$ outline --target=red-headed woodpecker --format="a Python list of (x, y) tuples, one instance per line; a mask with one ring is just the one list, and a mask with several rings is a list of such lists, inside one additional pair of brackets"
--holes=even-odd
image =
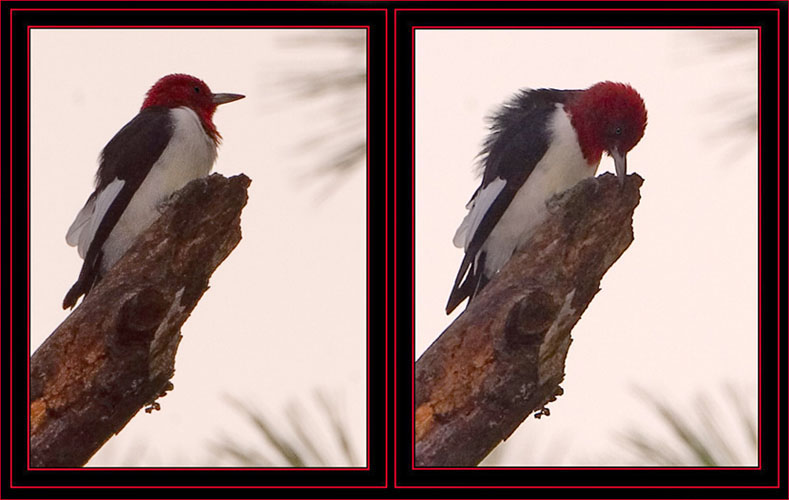
[(115, 135), (103, 149), (95, 182), (95, 189), (67, 232), (66, 241), (70, 246), (77, 246), (79, 254), (84, 260), (78, 279), (65, 296), (62, 308), (73, 307), (80, 296), (86, 295), (130, 247), (141, 233), (158, 217), (160, 204), (190, 181), (208, 175), (217, 156), (217, 148), (221, 137), (211, 119), (218, 105), (241, 99), (243, 95), (222, 93), (214, 94), (202, 80), (185, 74), (172, 74), (159, 79), (147, 93), (140, 112)]
[(626, 155), (639, 141), (645, 132), (647, 113), (642, 97), (628, 84), (609, 82), (600, 82), (585, 90), (538, 89), (521, 91), (491, 118), (491, 132), (481, 154), (482, 182), (467, 205), (468, 213), (455, 234), (453, 243), (466, 251), (446, 307), (447, 315), (467, 297), (471, 300), (509, 259), (517, 248), (527, 241), (536, 227), (547, 215), (546, 202), (554, 195), (570, 188), (583, 179), (594, 175), (604, 151), (614, 158), (616, 174), (622, 184), (627, 173)]

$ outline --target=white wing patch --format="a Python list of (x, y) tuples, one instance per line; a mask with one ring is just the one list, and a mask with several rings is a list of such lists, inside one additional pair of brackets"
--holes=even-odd
[(88, 224), (93, 214), (95, 205), (95, 199), (92, 195), (77, 215), (75, 220), (69, 228), (66, 235), (66, 241), (69, 246), (76, 246), (78, 243), (80, 235), (86, 224)]
[(469, 211), (457, 230), (453, 239), (453, 244), (457, 247), (467, 249), (479, 225), (491, 206), (503, 189), (506, 184), (504, 179), (497, 177), (486, 186), (480, 190), (472, 200), (468, 203), (466, 207)]
[(107, 211), (125, 184), (125, 180), (115, 179), (102, 190), (96, 198), (91, 198), (80, 211), (68, 231), (66, 237), (67, 243), (71, 246), (77, 246), (80, 257), (84, 259), (97, 230)]

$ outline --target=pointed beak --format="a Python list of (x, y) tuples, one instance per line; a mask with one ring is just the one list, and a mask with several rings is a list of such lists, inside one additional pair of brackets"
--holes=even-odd
[(620, 186), (623, 186), (627, 173), (627, 161), (626, 154), (621, 154), (617, 148), (614, 148), (610, 153), (614, 160), (615, 164), (615, 169), (617, 177), (619, 178)]
[(224, 93), (219, 93), (217, 94), (213, 94), (213, 102), (218, 105), (235, 101), (244, 98), (245, 96), (240, 94)]

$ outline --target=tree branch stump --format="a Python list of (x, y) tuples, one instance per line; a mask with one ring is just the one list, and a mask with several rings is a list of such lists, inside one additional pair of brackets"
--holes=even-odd
[(193, 181), (173, 196), (162, 208), (162, 214), (66, 319), (34, 353), (31, 360), (30, 401), (31, 467), (80, 467), (113, 435), (117, 434), (141, 407), (159, 408), (155, 400), (173, 387), (169, 381), (174, 374), (175, 355), (181, 337), (180, 329), (208, 287), (209, 277), (241, 240), (240, 214), (247, 201), (248, 178), (242, 174), (228, 179), (218, 174)]
[(551, 214), (525, 246), (518, 251), (472, 303), (441, 335), (415, 363), (415, 462), (418, 467), (454, 466), (475, 466), (496, 446), (510, 435), (530, 413), (537, 412), (536, 417), (549, 413), (545, 405), (561, 394), (565, 360), (571, 341), (570, 332), (597, 292), (603, 275), (633, 241), (632, 215), (640, 199), (639, 189), (644, 180), (637, 175), (630, 175), (621, 189), (616, 176), (606, 174), (584, 181), (548, 202)]

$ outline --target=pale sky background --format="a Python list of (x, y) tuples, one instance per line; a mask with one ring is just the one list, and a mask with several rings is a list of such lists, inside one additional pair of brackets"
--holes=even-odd
[[(250, 177), (249, 201), (242, 214), (242, 241), (211, 277), (210, 287), (184, 326), (176, 360), (175, 390), (160, 400), (162, 411), (139, 414), (93, 458), (89, 465), (144, 465), (149, 466), (234, 465), (233, 461), (216, 458), (209, 445), (225, 436), (273, 457), (261, 435), (225, 398), (226, 394), (261, 410), (277, 428), (288, 430), (285, 408), (295, 402), (306, 410), (307, 426), (334, 465), (344, 465), (323, 413), (315, 402), (314, 391), (323, 390), (339, 410), (351, 438), (357, 466), (366, 465), (367, 404), (366, 259), (366, 170), (363, 163), (325, 195), (333, 179), (313, 173), (345, 144), (330, 141), (309, 149), (303, 143), (318, 136), (336, 137), (338, 99), (324, 97), (312, 100), (296, 97), (287, 78), (298, 72), (366, 69), (365, 31), (358, 29), (358, 51), (330, 41), (338, 30), (62, 30), (31, 30), (31, 345), (33, 351), (69, 315), (60, 308), (63, 296), (77, 278), (83, 260), (65, 241), (66, 231), (92, 190), (99, 152), (112, 136), (138, 112), (145, 93), (161, 76), (181, 71), (202, 78), (214, 92), (245, 93), (246, 99), (219, 107), (214, 120), (224, 138), (214, 170), (226, 176), (243, 173)], [(365, 141), (365, 88), (359, 88), (351, 102), (343, 104), (360, 118), (356, 133), (359, 141)]]
[[(628, 168), (645, 178), (634, 220), (635, 241), (606, 274), (598, 294), (573, 330), (562, 396), (550, 404), (551, 416), (537, 420), (529, 417), (498, 452), (493, 463), (504, 465), (624, 465), (637, 463), (622, 450), (617, 434), (634, 427), (667, 444), (675, 441), (655, 413), (633, 390), (638, 387), (693, 416), (697, 397), (704, 393), (720, 406), (719, 423), (746, 464), (756, 465), (757, 457), (744, 441), (741, 425), (731, 419), (731, 405), (722, 394), (726, 383), (741, 391), (756, 417), (758, 378), (758, 190), (757, 135), (755, 130), (732, 130), (732, 123), (758, 108), (757, 31), (595, 30), (416, 30), (416, 353), (417, 358), (466, 306), (462, 305), (448, 318), (443, 309), (463, 255), (452, 243), (452, 236), (466, 213), (464, 206), (480, 182), (472, 168), (488, 128), (484, 118), (522, 87), (586, 88), (601, 80), (629, 82), (640, 92), (650, 114), (645, 136), (628, 156)], [(734, 52), (715, 51), (713, 47), (730, 38), (745, 39), (745, 50)], [(605, 156), (597, 173), (613, 170), (613, 161)]]

